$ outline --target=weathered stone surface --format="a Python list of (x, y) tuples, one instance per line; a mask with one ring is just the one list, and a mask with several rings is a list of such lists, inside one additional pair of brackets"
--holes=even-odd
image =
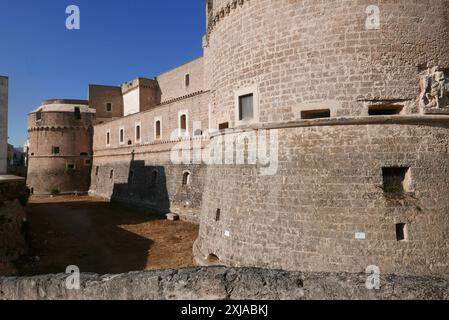
[(80, 299), (85, 300), (101, 299), (160, 300), (219, 300), (224, 299), (239, 300), (243, 299), (254, 300), (289, 300), (312, 299), (449, 299), (448, 279), (425, 277), (404, 277), (390, 276), (382, 277), (380, 290), (368, 290), (365, 285), (367, 275), (363, 274), (345, 274), (305, 273), (245, 268), (246, 269), (229, 269), (221, 267), (174, 270), (165, 270), (141, 272), (135, 272), (127, 274), (101, 276), (90, 274), (81, 274), (81, 290), (66, 290), (65, 285), (66, 275), (49, 275), (26, 278), (0, 278), (0, 300), (42, 300)]
[(7, 152), (8, 130), (8, 85), (8, 77), (0, 75), (0, 136), (0, 174), (7, 174)]
[(23, 226), (26, 216), (24, 206), (27, 200), (28, 194), (25, 185), (24, 179), (8, 176), (8, 179), (0, 179), (0, 275), (13, 275), (16, 271), (14, 263), (20, 256), (26, 253), (27, 247)]

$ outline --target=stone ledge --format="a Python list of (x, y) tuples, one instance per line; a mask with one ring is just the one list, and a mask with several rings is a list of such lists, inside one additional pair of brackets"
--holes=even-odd
[(449, 114), (443, 115), (410, 115), (406, 116), (400, 115), (376, 116), (356, 117), (347, 117), (325, 118), (317, 119), (299, 120), (284, 122), (276, 122), (260, 123), (247, 126), (240, 126), (233, 128), (213, 132), (209, 134), (210, 138), (213, 138), (217, 136), (238, 133), (253, 130), (284, 129), (292, 128), (309, 127), (332, 126), (343, 126), (366, 125), (381, 125), (404, 124), (417, 125), (441, 123), (445, 123), (449, 124)]
[(135, 272), (126, 274), (101, 276), (93, 274), (81, 274), (81, 290), (66, 290), (65, 281), (68, 275), (48, 275), (25, 278), (0, 278), (0, 300), (166, 300), (281, 300), (362, 299), (375, 300), (392, 299), (445, 300), (449, 299), (449, 279), (426, 277), (413, 277), (389, 275), (381, 276), (381, 290), (368, 290), (365, 285), (367, 274), (327, 273), (305, 273), (249, 268), (239, 268), (211, 267), (174, 270), (162, 270)]

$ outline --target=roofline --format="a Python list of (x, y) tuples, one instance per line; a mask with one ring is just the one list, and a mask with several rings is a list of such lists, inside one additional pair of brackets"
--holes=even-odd
[(88, 100), (70, 99), (47, 99), (49, 100), (44, 100), (41, 105), (44, 106), (44, 105), (61, 104), (76, 104), (89, 106), (89, 102)]

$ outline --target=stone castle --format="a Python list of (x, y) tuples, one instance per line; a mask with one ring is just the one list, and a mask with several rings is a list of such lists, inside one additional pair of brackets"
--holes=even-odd
[[(200, 224), (200, 234), (193, 248), (197, 263), (276, 268), (287, 270), (361, 272), (371, 265), (379, 266), (382, 273), (413, 274), (443, 274), (449, 271), (449, 0), (378, 0), (380, 24), (378, 28), (367, 28), (368, 10), (373, 1), (330, 0), (323, 2), (312, 0), (207, 0), (207, 33), (203, 40), (204, 56), (152, 79), (139, 78), (116, 87), (90, 85), (88, 101), (49, 100), (29, 115), (29, 158), (28, 185), (34, 194), (87, 192), (107, 199), (145, 207), (161, 212), (178, 214), (181, 218)], [(275, 171), (263, 174), (268, 164), (251, 157), (255, 149), (277, 155)], [(198, 153), (217, 158), (224, 154), (220, 161), (200, 161)], [(177, 149), (188, 161), (172, 161)], [(265, 138), (269, 142), (264, 151), (261, 142)], [(242, 155), (246, 159), (243, 164), (236, 161)], [(231, 153), (223, 151), (231, 144)]]

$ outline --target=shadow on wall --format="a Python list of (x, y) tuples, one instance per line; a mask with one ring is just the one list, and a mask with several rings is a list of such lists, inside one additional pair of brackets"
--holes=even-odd
[(114, 184), (111, 201), (123, 203), (133, 206), (146, 208), (161, 214), (165, 214), (170, 212), (170, 205), (169, 194), (167, 188), (167, 180), (165, 168), (161, 166), (145, 166), (145, 161), (141, 161), (131, 160), (128, 178), (128, 182), (124, 184)]

